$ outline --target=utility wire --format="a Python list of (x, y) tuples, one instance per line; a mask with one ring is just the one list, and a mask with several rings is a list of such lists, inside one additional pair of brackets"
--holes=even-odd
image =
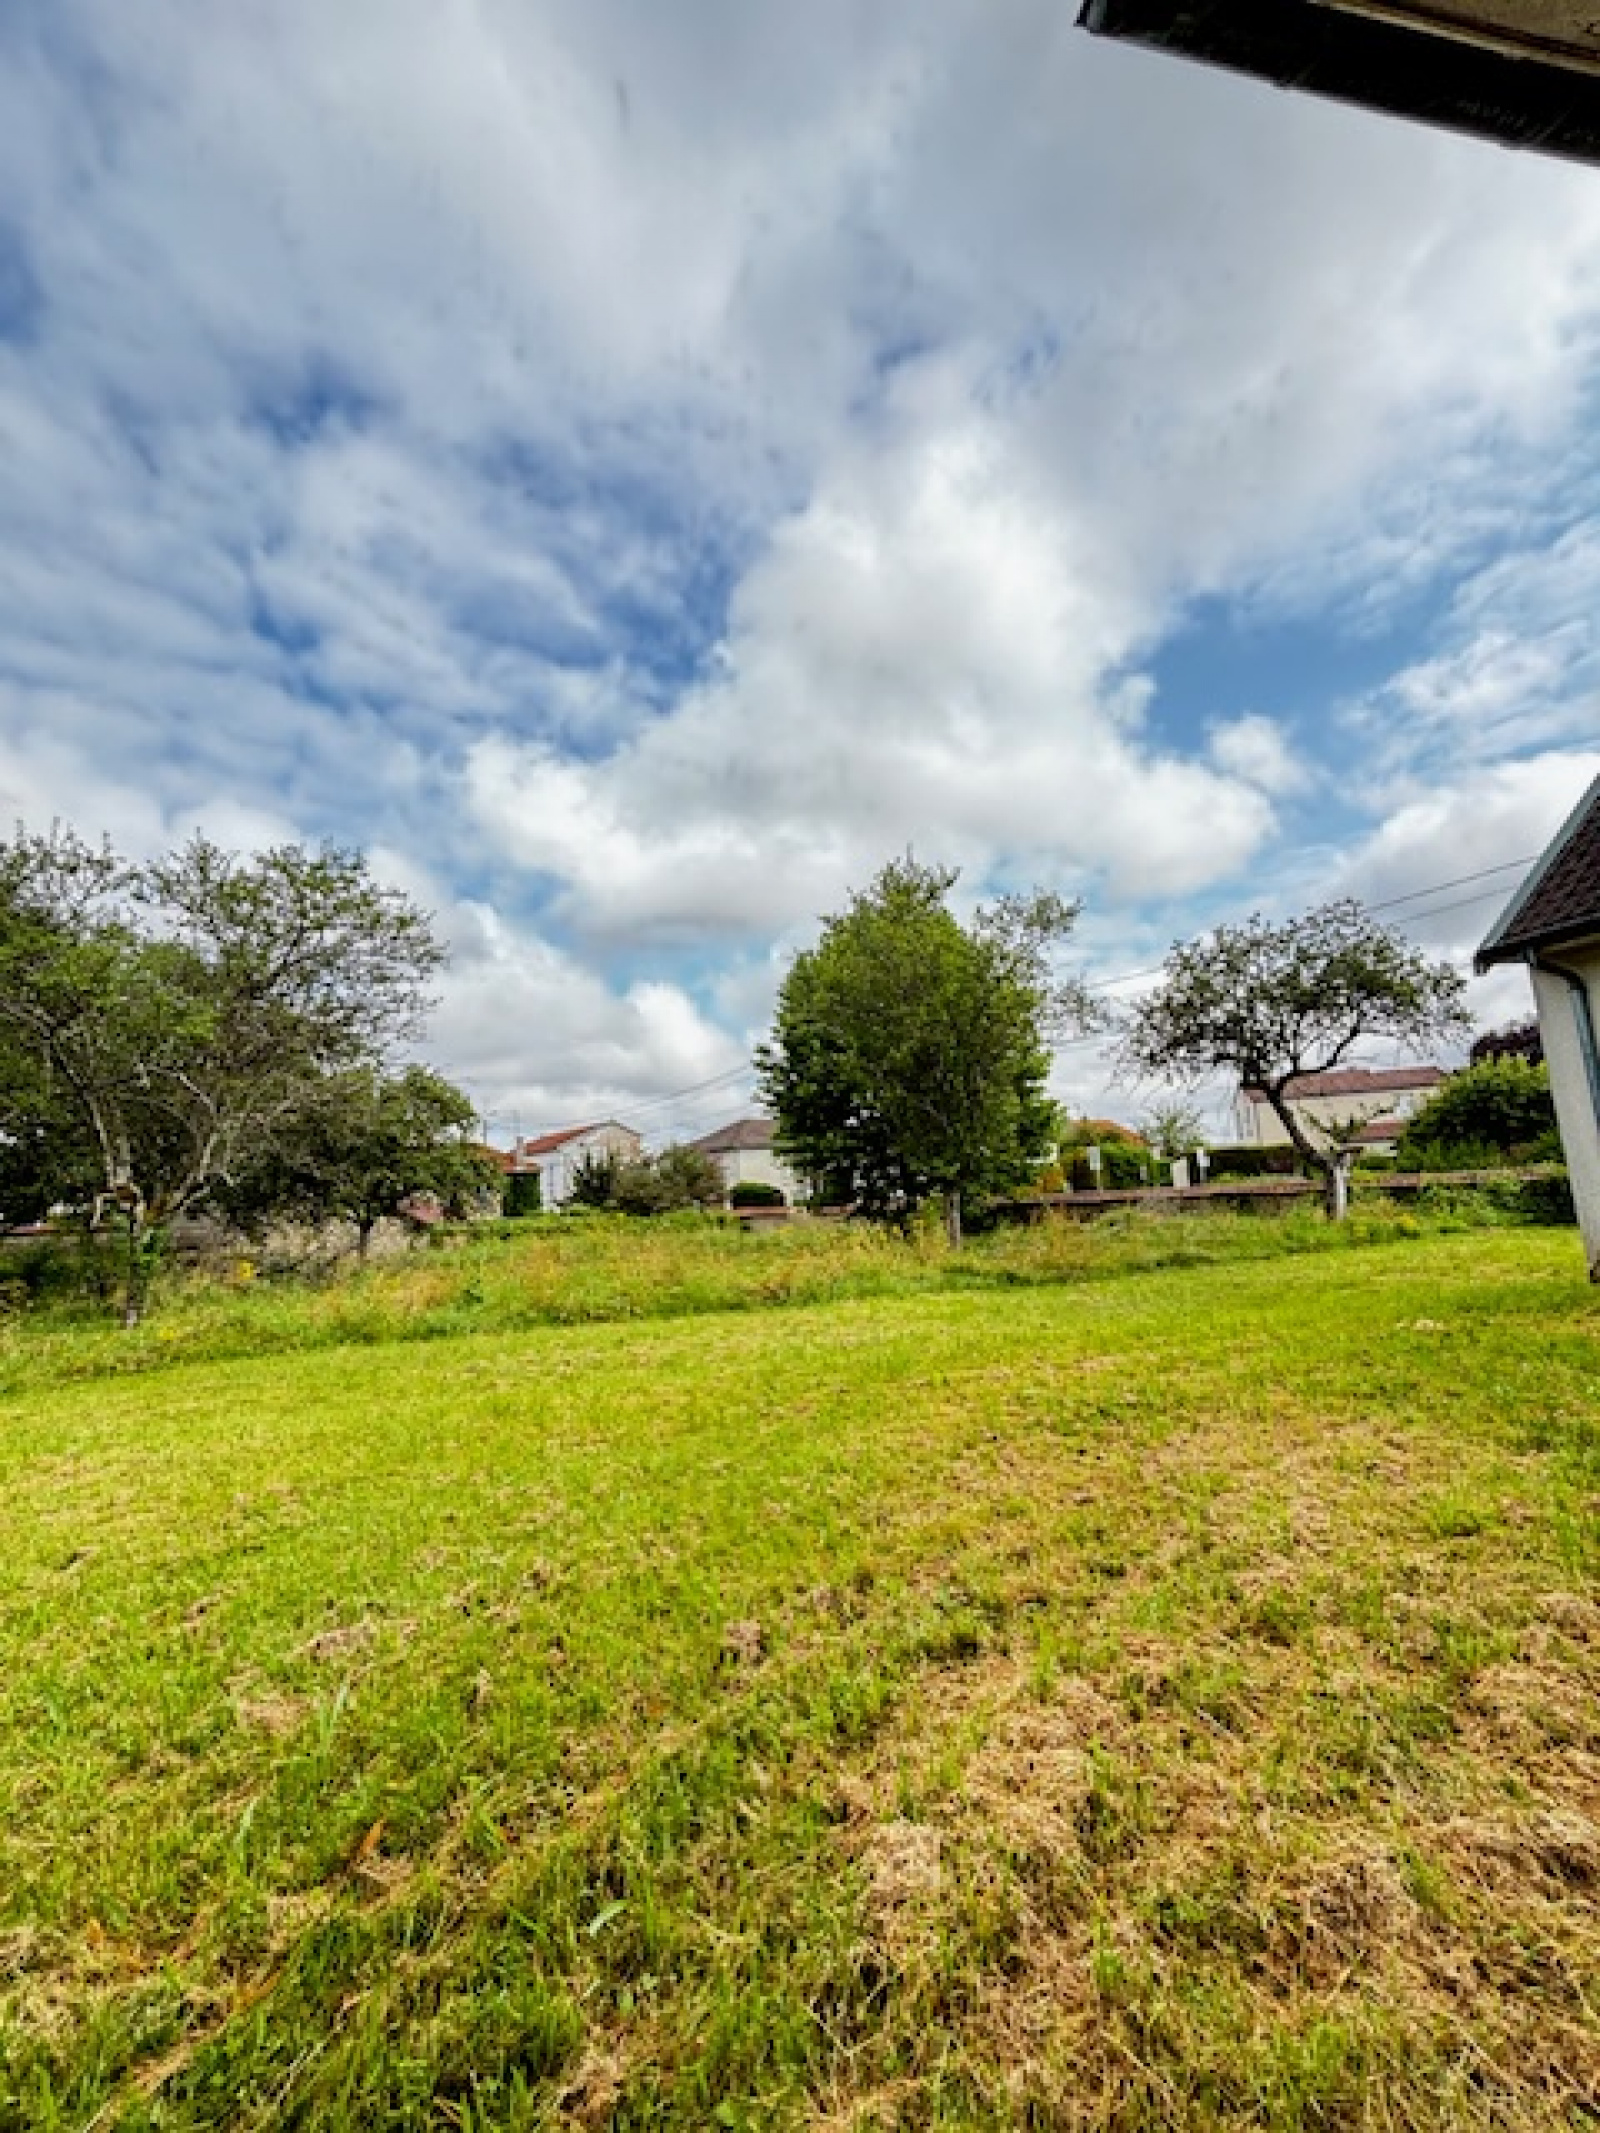
[[(1449, 889), (1464, 886), (1531, 865), (1536, 854), (1504, 862), (1366, 906), (1372, 913), (1395, 909)], [(752, 1070), (747, 1063), (681, 1089), (626, 1106), (634, 1116), (660, 1111), (691, 1097), (722, 1089), (750, 1077)], [(1085, 990), (1102, 993), (1114, 987), (1161, 974), (1165, 963), (1088, 982)], [(1414, 919), (1431, 918), (1489, 900), (1500, 891), (1487, 890), (1475, 895), (1408, 915)], [(1067, 1040), (1053, 1048), (1058, 1052), (1103, 1042), (1102, 1034)]]
[[(1407, 894), (1367, 906), (1368, 911), (1376, 913), (1396, 908), (1433, 894), (1533, 864), (1533, 855), (1437, 883)], [(1090, 991), (1101, 991), (1142, 978), (1157, 975), (1166, 967), (1162, 964), (1133, 972), (1093, 981), (1085, 988)], [(1427, 918), (1484, 901), (1501, 893), (1497, 888), (1452, 903), (1409, 914), (1411, 918)]]

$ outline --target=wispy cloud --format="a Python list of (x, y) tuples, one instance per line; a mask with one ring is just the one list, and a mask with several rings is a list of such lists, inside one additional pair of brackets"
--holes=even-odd
[[(1324, 849), (1431, 864), (1427, 795), (1498, 762), (1555, 786), (1591, 734), (1599, 191), (1586, 175), (1160, 63), (1080, 37), (1055, 0), (821, 1), (800, 19), (713, 0), (666, 12), (637, 0), (305, 0), (198, 15), (173, 0), (15, 0), (0, 32), (0, 807), (157, 843), (190, 822), (369, 842), (426, 882), (462, 946), (440, 1041), (484, 1091), (546, 1117), (713, 1076), (739, 1054), (789, 943), (889, 852), (906, 844), (962, 862), (974, 889), (1035, 874), (1090, 893), (1096, 956), (1329, 875)], [(1164, 643), (1200, 612), (1297, 634), (1297, 686), (1173, 716), (1151, 681)], [(1304, 707), (1319, 659), (1357, 632), (1393, 645), (1392, 673), (1357, 705)]]

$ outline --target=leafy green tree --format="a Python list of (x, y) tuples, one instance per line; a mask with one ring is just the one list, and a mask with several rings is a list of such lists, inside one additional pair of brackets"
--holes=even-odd
[(1425, 1167), (1453, 1157), (1465, 1166), (1483, 1160), (1511, 1162), (1560, 1144), (1547, 1067), (1512, 1053), (1490, 1058), (1448, 1077), (1408, 1122), (1396, 1153), (1401, 1166)]
[(538, 1214), (541, 1210), (543, 1201), (541, 1176), (537, 1170), (511, 1172), (503, 1180), (503, 1213), (507, 1218), (518, 1219)]
[(234, 1219), (258, 1232), (285, 1215), (318, 1224), (345, 1219), (356, 1228), (358, 1257), (365, 1258), (378, 1222), (403, 1215), (414, 1202), (432, 1202), (447, 1214), (467, 1214), (485, 1199), (499, 1201), (502, 1176), (490, 1156), (472, 1142), (476, 1118), (470, 1098), (432, 1070), (414, 1065), (387, 1077), (370, 1068), (328, 1078), (308, 1091), (303, 1106), (262, 1160), (246, 1170), (237, 1185), (217, 1195)]
[[(669, 1211), (720, 1208), (726, 1195), (723, 1176), (715, 1161), (702, 1150), (676, 1142), (660, 1150), (654, 1157), (644, 1159), (653, 1182), (656, 1207), (648, 1211)], [(618, 1192), (618, 1203), (628, 1212), (628, 1176), (637, 1166), (627, 1165)]]
[[(609, 1154), (602, 1160), (586, 1158), (575, 1175), (572, 1198), (582, 1205), (610, 1208), (636, 1217), (722, 1205), (724, 1190), (722, 1176), (714, 1162), (701, 1150), (675, 1143), (655, 1153), (624, 1160)], [(589, 1197), (579, 1199), (579, 1184)]]
[(425, 916), (398, 893), (375, 884), (360, 853), (285, 846), (240, 859), (200, 836), (154, 864), (134, 865), (62, 828), (45, 836), (19, 834), (0, 850), (0, 1115), (13, 1135), (30, 1119), (90, 1158), (96, 1212), (115, 1211), (126, 1238), (125, 1321), (141, 1317), (150, 1265), (165, 1224), (235, 1178), (292, 1124), (320, 1080), (371, 1064), (415, 1023), (442, 955)]
[[(1058, 1142), (1064, 1176), (1075, 1188), (1132, 1189), (1151, 1183), (1152, 1150), (1141, 1134), (1113, 1120), (1089, 1117), (1062, 1120)], [(1100, 1159), (1098, 1169), (1090, 1168), (1087, 1151), (1098, 1148)]]
[(1535, 1066), (1544, 1062), (1542, 1034), (1536, 1017), (1483, 1033), (1474, 1040), (1469, 1050), (1469, 1064), (1475, 1066), (1489, 1060), (1517, 1058)]
[(595, 1211), (614, 1208), (618, 1177), (622, 1166), (620, 1157), (610, 1148), (586, 1149), (573, 1169), (566, 1204)]
[(1204, 1119), (1200, 1108), (1192, 1102), (1179, 1098), (1152, 1104), (1141, 1118), (1142, 1137), (1154, 1155), (1164, 1161), (1172, 1161), (1183, 1157), (1205, 1144)]
[(1049, 1034), (1090, 1021), (1090, 1003), (1082, 987), (1055, 974), (1053, 952), (1070, 931), (1078, 908), (1050, 894), (1004, 898), (963, 925), (946, 904), (957, 873), (908, 858), (891, 862), (845, 912), (826, 921), (818, 946), (798, 956), (780, 990), (772, 1038), (756, 1054), (762, 1095), (777, 1124), (778, 1148), (829, 1195), (840, 1192), (871, 1218), (904, 1223), (929, 1196), (941, 1198), (951, 1242), (960, 1242), (965, 1202), (1025, 1185), (1054, 1140), (1055, 1109), (1045, 1092)]
[(1320, 1131), (1290, 1100), (1297, 1077), (1334, 1070), (1363, 1040), (1388, 1039), (1415, 1049), (1465, 1032), (1464, 979), (1447, 964), (1434, 962), (1354, 901), (1344, 899), (1274, 925), (1259, 915), (1171, 950), (1158, 985), (1129, 1012), (1121, 1043), (1122, 1066), (1136, 1074), (1191, 1083), (1222, 1069), (1263, 1092), (1301, 1158), (1325, 1180), (1330, 1214), (1345, 1212), (1349, 1157), (1341, 1133)]

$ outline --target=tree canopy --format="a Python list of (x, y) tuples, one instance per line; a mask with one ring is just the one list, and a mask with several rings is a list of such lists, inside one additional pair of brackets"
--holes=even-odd
[(1055, 974), (1053, 951), (1070, 932), (1078, 908), (1049, 893), (1003, 899), (963, 924), (947, 906), (956, 871), (907, 859), (892, 861), (843, 913), (826, 920), (818, 946), (797, 956), (780, 990), (772, 1037), (756, 1054), (761, 1093), (777, 1124), (777, 1146), (801, 1171), (873, 1218), (904, 1222), (930, 1195), (942, 1198), (951, 1235), (959, 1240), (964, 1201), (1025, 1183), (1054, 1140), (1055, 1110), (1045, 1092), (1049, 1034), (1088, 1021), (1091, 1008), (1082, 987)]
[(441, 1076), (418, 1064), (388, 1076), (370, 1067), (328, 1077), (308, 1088), (298, 1112), (216, 1197), (240, 1226), (259, 1230), (286, 1216), (315, 1224), (341, 1219), (355, 1226), (359, 1256), (365, 1257), (376, 1225), (425, 1202), (452, 1216), (468, 1213), (487, 1196), (498, 1202), (504, 1184), (497, 1164), (474, 1140), (475, 1114), (469, 1098)]
[(1396, 1154), (1401, 1164), (1428, 1167), (1446, 1163), (1459, 1167), (1559, 1154), (1560, 1144), (1547, 1067), (1510, 1052), (1485, 1059), (1447, 1078), (1407, 1124)]
[(1449, 964), (1433, 961), (1355, 901), (1341, 899), (1276, 924), (1258, 915), (1172, 949), (1156, 986), (1127, 1015), (1120, 1047), (1123, 1068), (1141, 1076), (1193, 1083), (1221, 1069), (1263, 1093), (1302, 1159), (1325, 1177), (1337, 1212), (1346, 1160), (1340, 1131), (1322, 1129), (1290, 1101), (1294, 1080), (1340, 1067), (1363, 1041), (1387, 1040), (1415, 1050), (1465, 1033), (1464, 980)]
[(610, 1150), (587, 1150), (575, 1169), (569, 1194), (571, 1205), (643, 1216), (721, 1206), (725, 1195), (724, 1180), (716, 1163), (700, 1149), (676, 1142), (655, 1153), (625, 1158)]
[(59, 1181), (71, 1177), (98, 1206), (121, 1210), (129, 1236), (128, 1316), (139, 1315), (139, 1249), (152, 1232), (236, 1177), (286, 1132), (324, 1079), (374, 1065), (417, 1022), (443, 955), (425, 915), (398, 892), (375, 883), (360, 853), (285, 845), (242, 859), (198, 835), (168, 857), (136, 864), (61, 828), (0, 843), (0, 1130)]

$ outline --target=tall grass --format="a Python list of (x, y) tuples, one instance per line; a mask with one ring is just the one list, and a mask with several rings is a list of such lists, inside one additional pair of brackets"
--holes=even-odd
[(935, 1226), (904, 1237), (856, 1223), (804, 1223), (755, 1233), (716, 1218), (567, 1217), (453, 1233), (401, 1260), (335, 1270), (317, 1279), (261, 1277), (246, 1259), (227, 1274), (171, 1274), (149, 1320), (130, 1332), (110, 1322), (102, 1303), (48, 1301), (0, 1318), (0, 1394), (51, 1381), (139, 1373), (185, 1361), (309, 1351), (346, 1344), (436, 1339), (470, 1332), (653, 1319), (960, 1290), (1004, 1289), (1112, 1279), (1131, 1273), (1342, 1250), (1506, 1219), (1485, 1202), (1464, 1198), (1419, 1214), (1401, 1213), (1377, 1197), (1337, 1228), (1309, 1208), (1276, 1214), (1151, 1215), (1133, 1208), (1087, 1224), (1059, 1218), (997, 1230), (952, 1253)]

